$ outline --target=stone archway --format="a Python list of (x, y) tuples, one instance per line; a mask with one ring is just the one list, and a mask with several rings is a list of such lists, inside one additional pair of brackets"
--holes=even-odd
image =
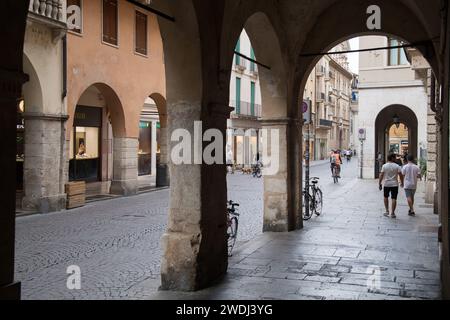
[[(402, 105), (392, 105), (383, 109), (378, 115), (375, 121), (375, 152), (376, 156), (380, 151), (386, 160), (389, 152), (388, 141), (389, 130), (392, 125), (394, 125), (394, 117), (398, 117), (402, 123), (408, 127), (409, 138), (408, 136), (409, 144), (409, 154), (414, 156), (416, 159), (418, 156), (418, 120), (414, 111), (407, 107)], [(374, 176), (377, 178), (379, 174), (379, 168), (374, 164), (375, 170)]]
[[(101, 188), (113, 194), (124, 195), (131, 195), (136, 194), (138, 189), (137, 170), (137, 159), (138, 141), (137, 137), (129, 137), (127, 132), (133, 129), (126, 127), (131, 125), (127, 121), (120, 97), (112, 87), (104, 83), (95, 83), (85, 87), (78, 99), (75, 106), (70, 106), (71, 120), (67, 131), (68, 139), (68, 146), (69, 162), (69, 178), (74, 179), (71, 174), (75, 163), (82, 160), (86, 161), (91, 160), (97, 163), (89, 166), (91, 173), (88, 177), (80, 177), (88, 181), (101, 181), (106, 182), (111, 181), (110, 187)], [(74, 144), (78, 139), (73, 129), (76, 125), (82, 128), (91, 128), (92, 134), (97, 136), (91, 138), (94, 150), (87, 152), (87, 156), (92, 155), (91, 159), (84, 159), (76, 160), (77, 148)], [(90, 148), (86, 144), (84, 148)], [(97, 176), (93, 171), (97, 171)], [(94, 140), (98, 141), (96, 145)]]
[[(245, 3), (253, 9), (260, 4), (248, 1), (183, 1), (176, 4), (157, 0), (151, 3), (177, 18), (176, 23), (168, 22), (161, 23), (166, 55), (169, 118), (174, 119), (171, 128), (187, 128), (193, 131), (193, 120), (204, 119), (207, 126), (223, 125), (227, 116), (226, 87), (229, 81), (228, 69), (223, 69), (218, 61), (231, 50), (226, 50), (224, 55), (218, 47), (222, 34), (229, 31), (224, 25), (233, 25), (234, 17), (242, 18), (240, 4)], [(162, 267), (163, 289), (195, 290), (208, 285), (226, 272), (226, 247), (219, 244), (225, 239), (224, 222), (226, 183), (223, 166), (183, 165), (172, 168), (172, 184), (169, 226), (168, 231), (163, 240), (165, 251)], [(257, 1), (273, 9), (268, 14), (269, 20), (277, 22), (276, 27), (285, 38), (279, 45), (288, 53), (292, 74), (286, 77), (288, 90), (288, 121), (296, 123), (297, 118), (298, 91), (303, 77), (312, 66), (314, 59), (300, 58), (300, 53), (310, 53), (326, 49), (329, 44), (346, 36), (359, 34), (366, 29), (366, 9), (373, 2), (344, 0), (335, 2), (330, 6), (329, 2), (317, 1), (313, 3), (268, 1)], [(13, 125), (21, 86), (26, 79), (22, 72), (22, 46), (28, 2), (7, 0), (0, 3), (0, 24), (6, 49), (0, 53), (1, 89), (0, 128), (6, 145), (0, 159), (0, 164), (6, 175), (0, 184), (2, 219), (0, 226), (1, 244), (0, 296), (18, 297), (18, 286), (13, 286), (14, 248), (14, 195), (13, 190), (14, 178), (15, 129)], [(430, 45), (424, 46), (423, 52), (429, 59), (444, 88), (443, 104), (448, 105), (448, 47), (445, 43), (449, 33), (448, 27), (440, 23), (439, 15), (443, 10), (448, 16), (448, 7), (440, 8), (440, 1), (403, 1), (379, 0), (384, 16), (383, 32), (397, 35), (411, 42), (427, 40)], [(448, 122), (448, 108), (445, 108), (441, 146), (443, 152), (440, 159), (443, 164), (440, 197), (440, 206), (444, 222), (448, 220), (448, 198), (446, 186), (448, 181)], [(294, 133), (299, 130), (289, 128), (288, 155), (300, 153)], [(445, 243), (445, 267), (448, 271), (448, 222), (442, 232)], [(301, 173), (294, 172), (295, 178), (290, 183), (291, 188), (298, 183)], [(436, 52), (445, 53), (446, 61), (438, 61)], [(289, 167), (295, 167), (294, 157), (288, 156)], [(297, 207), (299, 203), (290, 199), (285, 200)], [(441, 39), (430, 43), (441, 34)], [(444, 278), (448, 281), (448, 272)]]
[(168, 117), (167, 102), (165, 98), (162, 94), (158, 93), (154, 93), (149, 96), (155, 103), (158, 111), (160, 127), (159, 137), (160, 141), (158, 142), (160, 147), (159, 158), (156, 165), (156, 187), (168, 187), (170, 184), (169, 161), (168, 134)]
[[(254, 50), (256, 60), (266, 66), (258, 66), (262, 103), (262, 131), (265, 142), (263, 160), (266, 174), (264, 178), (264, 215), (263, 230), (278, 232), (291, 231), (302, 227), (301, 214), (296, 208), (300, 207), (299, 187), (293, 181), (300, 176), (299, 158), (293, 159), (288, 156), (288, 150), (292, 147), (300, 149), (301, 140), (298, 134), (301, 130), (299, 126), (298, 115), (294, 106), (297, 93), (291, 91), (287, 81), (294, 76), (290, 74), (293, 70), (288, 69), (289, 61), (285, 48), (281, 46), (281, 41), (277, 27), (279, 22), (270, 18), (271, 6), (263, 3), (260, 8), (254, 8), (247, 3), (238, 8), (229, 8), (244, 13), (239, 15), (234, 23), (223, 36), (222, 48), (223, 54), (220, 68), (231, 71), (231, 63), (233, 59), (235, 45), (243, 28), (245, 29)], [(227, 87), (229, 89), (229, 77)]]

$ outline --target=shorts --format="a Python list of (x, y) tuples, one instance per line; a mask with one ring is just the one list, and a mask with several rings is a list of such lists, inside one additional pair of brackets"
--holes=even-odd
[(393, 200), (397, 200), (399, 191), (399, 187), (385, 187), (384, 190), (384, 196), (385, 198), (389, 198), (390, 195)]
[(415, 189), (405, 189), (406, 197), (409, 198), (414, 198), (416, 191)]

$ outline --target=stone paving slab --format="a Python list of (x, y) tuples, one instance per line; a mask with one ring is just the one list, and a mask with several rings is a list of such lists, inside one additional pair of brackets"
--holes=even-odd
[[(283, 234), (268, 233), (259, 236), (255, 242), (244, 245), (234, 253), (240, 258), (232, 264), (228, 275), (221, 284), (198, 293), (192, 293), (189, 297), (228, 297), (227, 292), (253, 299), (326, 300), (397, 300), (440, 299), (439, 260), (439, 252), (437, 234), (438, 217), (434, 215), (430, 207), (421, 205), (423, 194), (418, 192), (418, 202), (417, 217), (409, 217), (404, 206), (400, 207), (397, 220), (384, 217), (382, 197), (378, 191), (376, 182), (357, 180), (342, 189), (340, 194), (333, 194), (333, 200), (325, 204), (325, 214), (306, 223), (304, 230)], [(368, 288), (368, 281), (375, 272), (379, 272), (379, 288)], [(154, 298), (162, 295), (169, 299), (177, 299), (178, 293), (157, 292), (148, 298)], [(399, 202), (405, 201), (404, 195), (400, 195)], [(364, 206), (359, 202), (364, 201)]]

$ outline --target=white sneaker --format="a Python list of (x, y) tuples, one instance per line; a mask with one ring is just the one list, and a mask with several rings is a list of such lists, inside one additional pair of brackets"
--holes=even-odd
[(389, 212), (385, 212), (384, 215), (385, 217), (389, 217)]

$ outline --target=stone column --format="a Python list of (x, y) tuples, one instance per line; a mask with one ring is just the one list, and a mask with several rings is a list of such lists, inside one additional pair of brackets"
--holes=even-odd
[(151, 128), (151, 175), (156, 177), (157, 169), (157, 157), (158, 159), (157, 152), (158, 145), (157, 136), (157, 122), (155, 121), (150, 122)]
[[(205, 165), (197, 163), (176, 165), (170, 162), (170, 171), (172, 176), (168, 229), (162, 240), (164, 254), (161, 266), (161, 276), (162, 284), (161, 289), (166, 290), (192, 291), (202, 289), (216, 281), (225, 274), (227, 267), (226, 220), (226, 205), (227, 195), (225, 158), (222, 164)], [(191, 105), (180, 103), (169, 108), (170, 129), (171, 133), (176, 129), (182, 128), (190, 132), (193, 141), (195, 137), (194, 122), (200, 120), (200, 105)], [(203, 127), (203, 132), (208, 128), (216, 128), (222, 131), (225, 140), (226, 120), (230, 112), (228, 107), (210, 106), (212, 114), (204, 116)], [(192, 147), (192, 162), (194, 159), (194, 141), (188, 144)], [(172, 143), (171, 148), (179, 142)]]
[(157, 187), (167, 187), (170, 185), (169, 164), (168, 132), (167, 127), (161, 121), (160, 136), (160, 151), (159, 160), (157, 164), (157, 168), (156, 183)]
[(7, 299), (20, 299), (20, 283), (14, 283), (14, 263), (15, 241), (15, 215), (16, 183), (16, 162), (17, 112), (18, 100), (21, 95), (22, 84), (27, 80), (27, 76), (23, 73), (4, 70), (0, 68), (0, 134), (2, 138), (2, 150), (0, 154), (0, 167), (2, 171), (2, 177), (0, 180), (0, 284), (0, 300)]
[(138, 190), (138, 151), (139, 143), (137, 138), (114, 138), (113, 143), (113, 179), (110, 190), (111, 194), (128, 196), (137, 194)]
[(65, 115), (58, 115), (38, 113), (25, 113), (25, 150), (24, 173), (24, 197), (22, 201), (22, 208), (25, 210), (36, 211), (41, 213), (45, 213), (63, 210), (66, 206), (66, 195), (64, 192), (64, 177), (66, 158), (67, 154), (64, 146), (65, 140), (64, 123), (69, 117)]
[[(301, 127), (293, 121), (289, 119), (262, 120), (263, 130), (271, 137), (271, 131), (278, 132), (279, 137), (278, 141), (272, 141), (270, 137), (268, 146), (267, 141), (263, 141), (264, 183), (264, 232), (285, 232), (294, 230), (302, 227), (301, 214), (301, 173), (302, 159), (301, 136)], [(268, 165), (274, 166), (272, 160), (272, 164), (268, 164), (267, 155), (271, 158), (276, 157), (279, 165), (278, 172), (267, 175)]]

